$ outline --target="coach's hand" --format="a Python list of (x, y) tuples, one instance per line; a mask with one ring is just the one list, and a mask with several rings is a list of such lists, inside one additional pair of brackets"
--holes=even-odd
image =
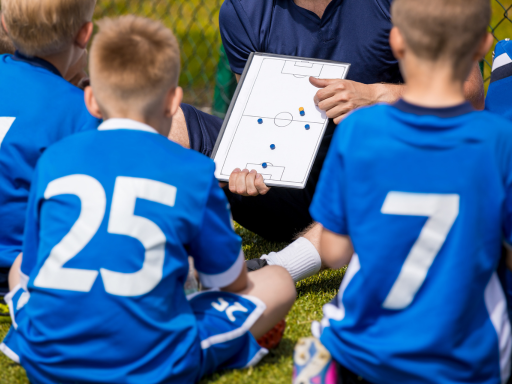
[(348, 113), (357, 108), (374, 104), (380, 101), (374, 85), (368, 85), (348, 80), (334, 79), (318, 79), (310, 76), (310, 83), (318, 88), (322, 88), (316, 94), (314, 100), (315, 104), (322, 110), (326, 112), (327, 117), (333, 119), (337, 125)]
[(254, 170), (249, 171), (248, 169), (241, 170), (237, 168), (232, 173), (229, 180), (229, 190), (234, 193), (244, 196), (253, 196), (264, 195), (271, 189), (265, 185), (263, 177)]

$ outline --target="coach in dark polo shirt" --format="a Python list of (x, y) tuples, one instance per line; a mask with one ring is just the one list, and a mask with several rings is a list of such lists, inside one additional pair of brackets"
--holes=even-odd
[[(316, 272), (320, 267), (320, 260), (315, 248), (318, 242), (319, 228), (313, 225), (308, 209), (313, 196), (321, 168), (336, 124), (340, 122), (347, 113), (356, 108), (381, 102), (392, 103), (399, 99), (404, 87), (398, 65), (389, 45), (389, 33), (392, 26), (390, 15), (391, 0), (226, 0), (222, 6), (219, 17), (222, 40), (232, 69), (239, 79), (251, 52), (264, 52), (347, 62), (352, 64), (347, 80), (321, 79), (310, 78), (311, 83), (320, 89), (314, 99), (333, 121), (327, 130), (305, 190), (276, 188), (270, 189), (265, 186), (261, 177), (249, 170), (235, 170), (230, 179), (229, 188), (225, 188), (236, 222), (270, 240), (288, 241), (301, 232), (303, 237), (284, 250), (267, 258), (269, 264), (280, 264), (287, 268), (296, 280)], [(221, 125), (221, 120), (198, 111), (187, 105), (182, 105), (184, 116), (176, 118), (170, 138), (210, 156)], [(479, 69), (475, 68), (465, 86), (466, 95), (476, 108), (483, 108), (483, 82)]]

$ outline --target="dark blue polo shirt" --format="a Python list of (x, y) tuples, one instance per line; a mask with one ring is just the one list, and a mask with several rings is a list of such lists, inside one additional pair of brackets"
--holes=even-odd
[(220, 11), (220, 27), (223, 43), (233, 72), (241, 74), (251, 52), (261, 52), (331, 60), (352, 63), (347, 79), (367, 84), (383, 82), (394, 83), (402, 82), (397, 61), (393, 56), (389, 43), (389, 33), (392, 26), (390, 12), (391, 0), (332, 0), (321, 19), (314, 13), (296, 5), (293, 0), (225, 0)]

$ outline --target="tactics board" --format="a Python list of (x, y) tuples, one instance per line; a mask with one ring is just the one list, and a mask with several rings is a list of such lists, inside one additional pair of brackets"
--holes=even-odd
[(268, 186), (295, 188), (304, 188), (328, 123), (325, 113), (315, 106), (314, 97), (318, 89), (309, 83), (309, 77), (332, 79), (345, 79), (351, 64), (270, 54), (253, 53), (248, 60), (227, 114), (212, 155), (216, 165), (216, 178), (221, 181), (228, 181), (231, 173), (235, 168), (254, 170), (261, 174)]

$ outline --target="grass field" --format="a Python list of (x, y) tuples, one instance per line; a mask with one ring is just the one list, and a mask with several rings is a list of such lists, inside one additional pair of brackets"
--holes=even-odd
[[(322, 305), (330, 301), (336, 294), (342, 278), (344, 270), (338, 271), (324, 271), (319, 274), (297, 284), (298, 298), (287, 318), (287, 326), (284, 337), (278, 348), (267, 355), (257, 367), (239, 371), (228, 371), (215, 374), (202, 380), (200, 384), (221, 384), (244, 383), (259, 384), (290, 383), (292, 371), (292, 356), (294, 345), (300, 337), (310, 336), (310, 321), (322, 319)], [(248, 231), (238, 226), (236, 231), (242, 236), (244, 253), (248, 259), (258, 257), (266, 253), (282, 249), (286, 244), (270, 243)], [(23, 369), (12, 362), (0, 352), (0, 384), (29, 384)], [(10, 319), (6, 317), (0, 317), (0, 341), (4, 337), (10, 326)], [(0, 311), (7, 311), (6, 306), (0, 306)], [(89, 310), (94, 311), (94, 307)]]

